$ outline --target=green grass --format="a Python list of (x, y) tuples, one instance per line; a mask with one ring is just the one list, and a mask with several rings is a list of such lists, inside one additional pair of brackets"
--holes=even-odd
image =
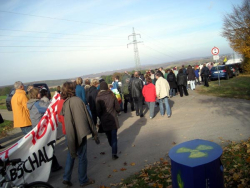
[(7, 109), (6, 104), (6, 100), (7, 96), (0, 96), (0, 109)]
[(220, 97), (224, 97), (241, 99), (245, 99), (250, 100), (250, 75), (240, 75), (240, 76), (232, 78), (228, 80), (221, 80), (220, 85), (219, 87), (218, 83), (218, 80), (213, 81), (209, 82), (209, 87), (205, 87), (201, 86), (202, 87), (197, 87), (196, 89), (200, 94), (211, 95)]
[(5, 120), (4, 121), (1, 125), (0, 123), (0, 137), (2, 137), (6, 136), (6, 133), (11, 130), (13, 129), (13, 121)]
[[(221, 159), (224, 169), (224, 183), (225, 187), (230, 188), (250, 188), (250, 180), (249, 176), (250, 168), (250, 138), (246, 141), (241, 141), (240, 143), (236, 143), (231, 141), (222, 141), (228, 143), (226, 147), (223, 148), (223, 153)], [(145, 168), (126, 179), (121, 182), (118, 187), (122, 187), (145, 188), (150, 188), (154, 187), (159, 188), (172, 188), (171, 173), (171, 164), (167, 161), (161, 158), (159, 162), (155, 162), (154, 164), (150, 165), (146, 165)]]
[(0, 96), (0, 100), (5, 99), (8, 97), (6, 96)]

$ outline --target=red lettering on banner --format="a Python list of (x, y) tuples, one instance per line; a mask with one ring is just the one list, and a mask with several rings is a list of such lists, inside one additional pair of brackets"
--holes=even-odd
[[(46, 133), (47, 131), (48, 126), (50, 123), (52, 131), (56, 130), (55, 129), (54, 120), (53, 122), (52, 117), (56, 120), (56, 114), (57, 114), (55, 109), (56, 109), (58, 102), (58, 100), (48, 108), (45, 114), (39, 122), (37, 126), (37, 128), (36, 133), (33, 129), (31, 133), (32, 137), (32, 144), (35, 145), (37, 140), (41, 139)], [(57, 120), (56, 122), (55, 120), (56, 126), (57, 127), (58, 127)], [(26, 138), (31, 134), (29, 134), (24, 138)]]
[(10, 150), (19, 144), (17, 143), (15, 144), (6, 150), (2, 152), (0, 152), (0, 156), (4, 154), (6, 155), (4, 157), (5, 159), (9, 157), (8, 154), (9, 154), (9, 150)]

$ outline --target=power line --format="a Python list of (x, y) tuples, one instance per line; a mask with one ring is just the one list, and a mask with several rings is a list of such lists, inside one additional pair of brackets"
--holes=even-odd
[(67, 50), (53, 51), (11, 51), (7, 52), (9, 51), (4, 52), (0, 52), (1, 53), (18, 53), (33, 52), (75, 52), (90, 51), (101, 51), (116, 50), (120, 50), (122, 49), (114, 48), (110, 49), (104, 48), (106, 49), (98, 49), (84, 50)]
[[(149, 38), (150, 38), (155, 41), (161, 44), (162, 45), (166, 46), (167, 45), (158, 40), (148, 35), (147, 36), (144, 32), (144, 35), (148, 37)], [(178, 53), (183, 53), (179, 51), (168, 46), (167, 47), (168, 49), (172, 49), (174, 51)]]
[(113, 46), (0, 46), (1, 47), (121, 47), (121, 46), (125, 47), (125, 45), (115, 45)]
[(34, 41), (20, 40), (0, 40), (1, 41), (13, 42), (17, 41), (22, 42), (81, 42), (86, 40), (79, 40), (71, 41), (73, 40), (63, 41)]
[[(1, 30), (11, 31), (18, 32), (26, 32), (37, 33), (50, 34), (65, 35), (70, 35), (83, 36), (102, 37), (110, 37), (114, 38), (112, 37), (114, 36), (106, 36), (94, 35), (90, 35), (76, 34), (61, 33), (42, 32), (43, 31), (28, 31), (20, 30), (6, 29), (0, 29)], [(114, 37), (115, 38), (125, 38), (123, 37)]]
[(102, 25), (113, 27), (113, 26), (118, 27), (128, 28), (128, 26), (122, 26), (111, 24), (98, 23), (92, 22), (81, 21), (66, 19), (61, 18), (57, 18), (45, 16), (35, 15), (31, 14), (23, 13), (8, 11), (0, 10), (0, 12), (14, 14), (28, 16), (43, 18), (57, 20), (72, 22), (84, 23), (87, 24)]
[[(34, 38), (49, 39), (60, 40), (71, 39), (69, 40), (73, 39), (77, 39), (75, 38), (62, 38), (48, 37), (40, 37), (26, 36), (20, 36), (6, 35), (1, 35), (0, 33), (0, 36), (12, 37), (16, 37), (21, 38), (19, 37), (30, 38)], [(106, 38), (102, 39), (91, 39), (87, 38), (89, 39), (79, 40), (74, 40), (77, 41), (84, 41), (88, 40), (92, 41), (92, 40), (96, 41), (105, 40), (111, 40), (109, 39), (104, 39)]]
[(169, 55), (168, 55), (159, 51), (154, 49), (154, 48), (144, 45), (144, 46), (153, 50), (164, 55), (170, 57), (174, 57)]

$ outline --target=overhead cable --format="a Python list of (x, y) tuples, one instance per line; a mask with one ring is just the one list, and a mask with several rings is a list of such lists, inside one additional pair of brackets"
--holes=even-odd
[(100, 37), (104, 37), (119, 38), (125, 38), (123, 37), (107, 36), (93, 35), (76, 34), (62, 33), (53, 33), (49, 32), (37, 31), (30, 31), (20, 30), (8, 29), (4, 29), (0, 28), (0, 30), (12, 31), (17, 32), (27, 32), (36, 33), (51, 34), (65, 35), (69, 35), (84, 36)]
[(0, 10), (0, 12), (14, 14), (28, 16), (43, 18), (57, 20), (59, 20), (71, 22), (75, 22), (88, 24), (101, 25), (113, 27), (113, 26), (118, 27), (128, 28), (128, 26), (122, 26), (111, 24), (98, 23), (92, 22), (81, 21), (66, 19), (61, 18), (57, 18), (45, 16), (35, 15), (31, 14), (23, 13), (8, 11)]

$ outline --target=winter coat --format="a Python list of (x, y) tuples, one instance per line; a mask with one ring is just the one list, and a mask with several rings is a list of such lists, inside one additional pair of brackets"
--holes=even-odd
[(161, 99), (167, 97), (169, 97), (169, 93), (170, 87), (168, 81), (162, 77), (159, 77), (156, 82), (156, 93), (157, 97)]
[(96, 114), (97, 113), (96, 110), (96, 99), (98, 92), (99, 92), (95, 86), (91, 86), (89, 89), (89, 96), (88, 101), (90, 109), (92, 114)]
[(171, 89), (173, 88), (177, 88), (176, 79), (175, 74), (171, 72), (170, 72), (167, 77), (167, 80), (169, 84)]
[(41, 100), (37, 99), (30, 99), (27, 103), (27, 108), (29, 109), (30, 117), (32, 124), (32, 128), (36, 127), (39, 122), (43, 116), (47, 109), (50, 103), (51, 102), (45, 102)]
[(196, 69), (195, 72), (195, 77), (198, 78), (199, 78), (199, 69)]
[(133, 78), (130, 83), (129, 86), (129, 90), (133, 98), (134, 97), (142, 97), (142, 95), (143, 81), (141, 79), (137, 78)]
[(85, 96), (87, 103), (89, 103), (88, 100), (89, 97), (89, 93), (90, 85), (85, 85), (84, 90), (85, 88)]
[(187, 86), (187, 75), (183, 73), (179, 73), (177, 76), (177, 84), (178, 86), (181, 85)]
[(203, 67), (201, 71), (201, 76), (209, 76), (209, 71), (208, 67)]
[(194, 68), (193, 70), (191, 66), (189, 66), (186, 73), (188, 76), (188, 81), (192, 81), (195, 80), (195, 75)]
[(164, 75), (164, 77), (166, 80), (169, 73), (167, 71)]
[(19, 127), (24, 127), (31, 126), (32, 124), (30, 118), (29, 109), (28, 111), (27, 105), (28, 97), (27, 99), (26, 93), (25, 91), (20, 89), (16, 89), (15, 93), (12, 98), (11, 101), (12, 108), (13, 112), (14, 128)]
[(75, 95), (81, 99), (82, 99), (82, 100), (85, 104), (86, 106), (87, 102), (85, 94), (85, 90), (84, 87), (83, 87), (80, 85), (76, 85), (75, 94)]
[(130, 81), (130, 79), (131, 79), (129, 75), (125, 74), (122, 79), (122, 85), (121, 90), (122, 94), (127, 95), (129, 94), (129, 90), (128, 89)]
[(114, 95), (112, 91), (108, 90), (101, 90), (97, 96), (96, 100), (96, 104), (97, 114), (100, 119), (103, 130), (106, 131), (114, 130), (119, 128), (119, 122), (116, 114), (120, 112), (120, 106), (117, 99)]
[(187, 72), (186, 68), (182, 68), (184, 74), (186, 74), (186, 70)]
[(46, 103), (50, 103), (50, 101), (48, 97), (45, 96), (40, 99), (40, 100)]
[(156, 89), (154, 84), (150, 83), (146, 85), (143, 87), (142, 93), (144, 97), (146, 102), (155, 102), (156, 100), (156, 96), (157, 98), (156, 93)]
[(95, 136), (97, 135), (96, 129), (84, 103), (79, 97), (74, 96), (66, 99), (63, 105), (60, 115), (63, 115), (64, 117), (66, 132), (67, 142), (69, 151), (72, 158), (75, 158), (77, 155), (78, 148), (81, 146), (83, 138), (85, 138), (89, 133), (90, 135), (90, 131), (89, 127), (91, 128)]

